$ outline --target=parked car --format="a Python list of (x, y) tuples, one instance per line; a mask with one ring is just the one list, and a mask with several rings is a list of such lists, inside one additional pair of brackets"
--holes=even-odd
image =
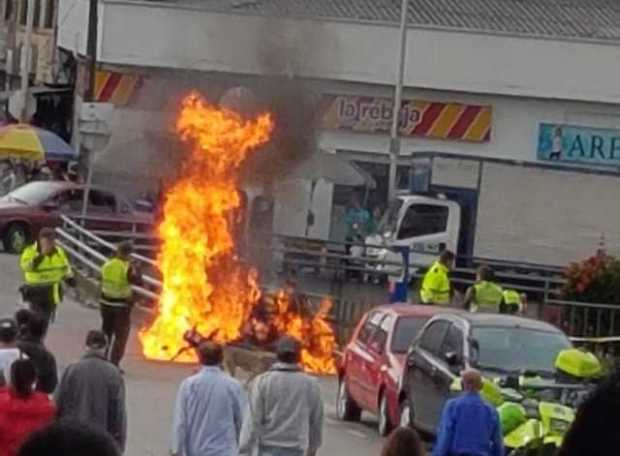
[[(3, 242), (5, 251), (18, 254), (30, 241), (36, 237), (40, 229), (47, 226), (61, 226), (61, 214), (72, 217), (81, 216), (85, 186), (64, 181), (38, 181), (25, 184), (0, 199), (0, 238)], [(150, 226), (153, 222), (153, 215), (137, 211), (127, 199), (113, 191), (93, 185), (88, 193), (88, 219), (85, 226), (90, 229), (130, 231), (134, 225)]]
[(536, 320), (499, 314), (459, 313), (438, 314), (430, 320), (419, 333), (407, 355), (406, 367), (403, 373), (399, 398), (401, 414), (400, 425), (412, 425), (430, 436), (435, 435), (445, 401), (451, 397), (450, 386), (464, 368), (478, 368), (486, 378), (504, 378), (510, 375), (534, 374), (551, 379), (555, 378), (554, 362), (560, 351), (572, 347), (565, 334), (550, 324)]
[(345, 348), (338, 372), (339, 385), (338, 390), (337, 413), (339, 419), (349, 421), (360, 420), (362, 409), (378, 415), (378, 427), (380, 434), (387, 435), (393, 426), (399, 423), (398, 383), (402, 373), (407, 351), (418, 332), (433, 314), (446, 310), (435, 306), (393, 304), (376, 307), (366, 313), (360, 321), (349, 343)]

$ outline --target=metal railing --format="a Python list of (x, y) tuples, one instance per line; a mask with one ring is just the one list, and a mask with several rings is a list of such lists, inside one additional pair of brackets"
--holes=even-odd
[[(101, 268), (110, 254), (115, 251), (117, 245), (108, 241), (95, 231), (89, 231), (81, 224), (66, 216), (61, 216), (63, 225), (56, 229), (59, 244), (68, 254), (81, 277), (99, 290)], [(142, 274), (143, 286), (132, 286), (136, 295), (151, 303), (151, 305), (138, 305), (142, 310), (153, 312), (153, 304), (158, 301), (162, 282), (148, 274)], [(329, 318), (331, 322), (336, 328), (339, 342), (344, 342), (352, 329), (352, 325), (340, 323), (343, 319), (338, 317), (338, 305), (332, 307), (332, 314)], [(133, 253), (132, 260), (139, 262), (142, 266), (156, 271), (156, 262), (150, 258), (143, 255)], [(304, 297), (313, 304), (313, 307), (318, 308), (321, 301), (329, 296), (312, 293), (304, 293)], [(265, 285), (263, 292), (274, 292)], [(349, 321), (353, 318), (351, 314), (347, 314), (346, 320)], [(350, 306), (351, 311), (355, 306)]]
[[(101, 252), (104, 251), (114, 252), (117, 246), (102, 239), (68, 217), (61, 216), (63, 226), (56, 229), (59, 244), (63, 247), (76, 264), (80, 273), (85, 279), (98, 284), (100, 279), (101, 268), (109, 256)], [(161, 288), (161, 282), (147, 274), (142, 274), (143, 286), (132, 286), (135, 293), (144, 299), (158, 300), (158, 292)], [(139, 254), (132, 254), (132, 259), (154, 268), (157, 264), (151, 259)]]
[(577, 338), (601, 338), (612, 337), (620, 335), (620, 306), (609, 304), (603, 304), (587, 303), (554, 299), (549, 299), (546, 303), (546, 319), (551, 321), (570, 335)]
[[(402, 262), (385, 261), (369, 255), (355, 256), (346, 253), (346, 249), (356, 245), (336, 242), (311, 241), (304, 239), (273, 235), (270, 242), (260, 245), (246, 245), (247, 252), (270, 258), (271, 276), (288, 277), (292, 267), (299, 278), (307, 269), (311, 275), (324, 277), (330, 288), (322, 294), (303, 290), (304, 294), (313, 299), (330, 298), (334, 303), (332, 310), (332, 319), (338, 330), (340, 340), (345, 340), (361, 315), (370, 308), (387, 301), (387, 291), (383, 291), (383, 298), (374, 299), (361, 289), (360, 283), (366, 279), (381, 278), (401, 274), (403, 267)], [(502, 262), (502, 268), (497, 267), (496, 280), (501, 286), (526, 293), (536, 307), (533, 316), (552, 322), (574, 337), (606, 337), (620, 334), (619, 306), (574, 302), (557, 299), (566, 281), (560, 274), (561, 270), (520, 263)], [(134, 231), (114, 232), (103, 230), (91, 230), (84, 228), (84, 219), (78, 222), (63, 216), (63, 227), (58, 230), (60, 241), (70, 255), (96, 280), (101, 266), (108, 256), (116, 247), (112, 241), (147, 239), (156, 248), (154, 238), (148, 234)], [(141, 297), (156, 302), (161, 287), (156, 262), (146, 254), (133, 254), (133, 259), (140, 262), (148, 273), (144, 275), (144, 286), (134, 288)], [(452, 282), (462, 291), (475, 282), (476, 268), (459, 267), (452, 270)], [(409, 265), (413, 283), (423, 277), (427, 265), (413, 263)], [(384, 247), (357, 244), (364, 249)]]

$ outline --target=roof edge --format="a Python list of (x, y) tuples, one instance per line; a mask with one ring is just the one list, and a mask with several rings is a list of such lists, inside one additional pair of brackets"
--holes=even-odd
[[(199, 7), (191, 5), (183, 5), (176, 0), (166, 3), (162, 1), (130, 0), (102, 0), (102, 4), (124, 4), (144, 7), (174, 9), (182, 9), (190, 11), (198, 11), (229, 16), (234, 16), (277, 19), (284, 20), (301, 20), (317, 22), (328, 22), (399, 28), (398, 22), (324, 16), (326, 17), (294, 15), (280, 16), (271, 16), (244, 11), (232, 12), (221, 8), (211, 7)], [(409, 23), (407, 28), (411, 29), (437, 31), (451, 33), (460, 33), (491, 36), (497, 36), (550, 41), (616, 46), (620, 45), (620, 38), (615, 39), (575, 37), (558, 35), (533, 34), (480, 29), (476, 29)]]

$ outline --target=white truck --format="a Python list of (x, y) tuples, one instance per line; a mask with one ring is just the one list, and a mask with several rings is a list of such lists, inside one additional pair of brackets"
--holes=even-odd
[[(414, 160), (412, 178), (414, 192), (400, 195), (385, 214), (380, 225), (381, 243), (386, 247), (406, 246), (411, 249), (410, 262), (419, 265), (428, 265), (442, 248), (450, 249), (462, 257), (495, 262), (523, 263), (528, 265), (562, 267), (593, 254), (602, 243), (610, 254), (620, 254), (620, 173), (608, 171), (549, 165), (522, 163), (473, 157), (458, 157), (440, 154), (429, 154)], [(401, 261), (399, 255), (386, 249), (368, 249), (388, 260)], [(377, 241), (376, 237), (365, 242), (371, 244)]]

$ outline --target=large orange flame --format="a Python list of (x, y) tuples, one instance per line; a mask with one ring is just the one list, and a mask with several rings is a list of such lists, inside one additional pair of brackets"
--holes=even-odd
[[(212, 106), (195, 93), (184, 100), (176, 128), (182, 139), (193, 145), (180, 179), (168, 191), (164, 207), (164, 219), (157, 229), (163, 245), (158, 260), (163, 279), (157, 317), (151, 326), (139, 332), (146, 358), (161, 360), (171, 360), (185, 344), (183, 337), (186, 331), (193, 329), (204, 335), (212, 334), (216, 329), (215, 339), (224, 344), (239, 338), (243, 327), (261, 296), (256, 270), (240, 263), (234, 253), (235, 240), (231, 234), (235, 218), (230, 215), (240, 206), (240, 199), (237, 189), (237, 175), (239, 168), (249, 153), (269, 140), (275, 124), (269, 114), (262, 114), (254, 120), (246, 120), (231, 110)], [(329, 373), (336, 371), (333, 356), (335, 338), (326, 318), (330, 303), (325, 303), (313, 316), (304, 316), (285, 305), (279, 305), (273, 320), (279, 334), (289, 334), (301, 341), (303, 346), (302, 363), (307, 371)], [(175, 360), (186, 362), (196, 360), (193, 351), (186, 351)], [(280, 293), (278, 302), (288, 301), (286, 293)]]

